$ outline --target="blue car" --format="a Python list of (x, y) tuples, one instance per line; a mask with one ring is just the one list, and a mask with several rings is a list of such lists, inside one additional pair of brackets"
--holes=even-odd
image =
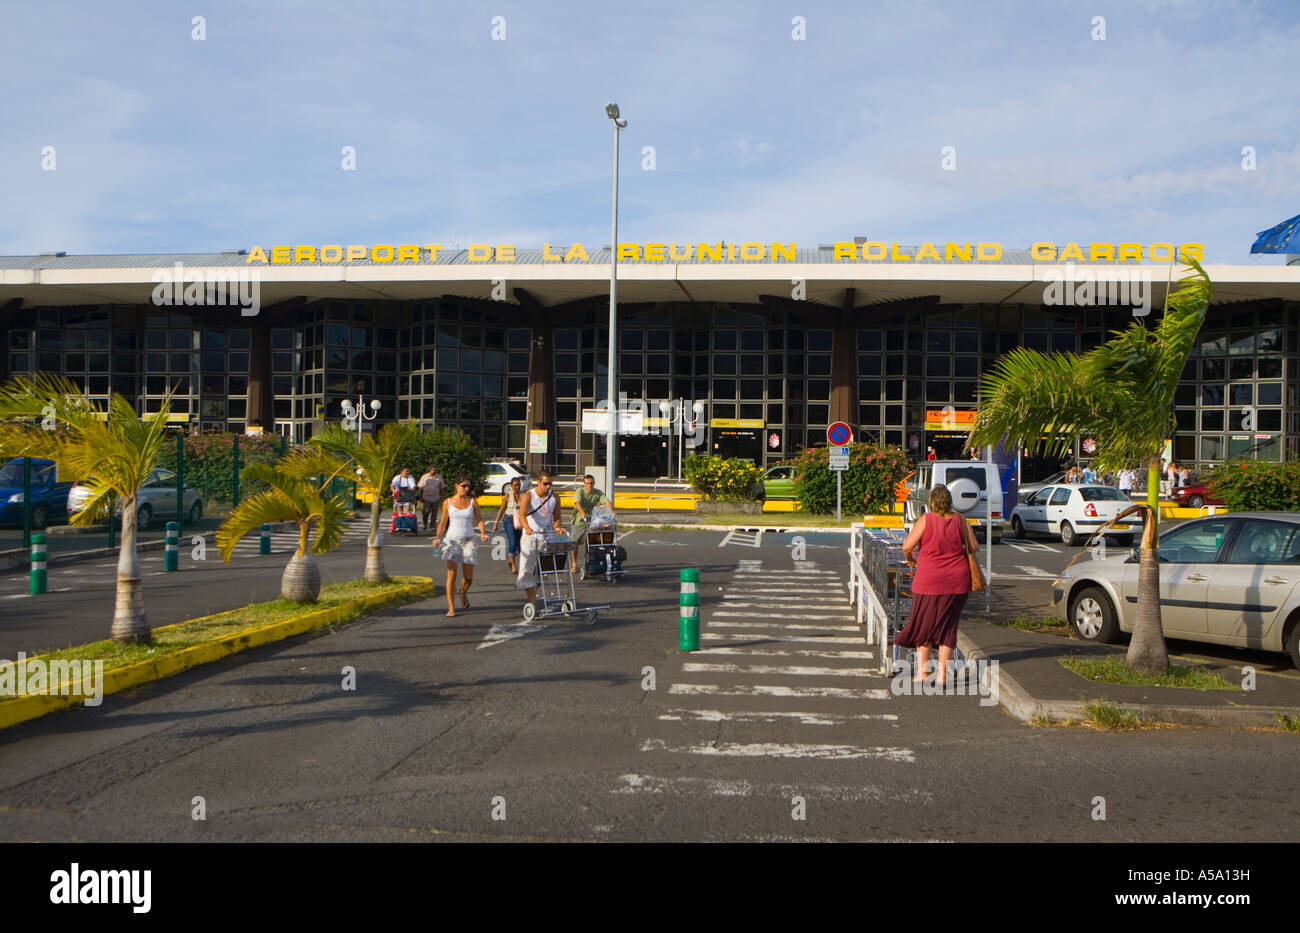
[[(73, 483), (58, 481), (56, 466), (52, 461), (32, 458), (30, 471), (31, 509), (31, 527), (41, 529), (55, 520), (59, 523), (67, 523), (67, 495)], [(24, 518), (24, 457), (7, 461), (0, 469), (0, 523), (21, 526)]]

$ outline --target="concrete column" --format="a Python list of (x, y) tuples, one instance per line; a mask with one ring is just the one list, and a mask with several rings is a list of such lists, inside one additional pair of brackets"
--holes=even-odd
[(856, 336), (853, 311), (855, 299), (855, 289), (846, 289), (834, 334), (832, 365), (832, 382), (830, 412), (831, 422), (842, 421), (851, 426), (857, 426), (859, 406), (856, 373)]
[(547, 454), (526, 454), (525, 465), (531, 471), (541, 470), (546, 463), (554, 463), (557, 458), (558, 433), (555, 421), (553, 347), (554, 349), (552, 313), (523, 289), (517, 288), (513, 292), (532, 324), (528, 401), (528, 430), (547, 430)]
[(253, 325), (251, 333), (248, 393), (246, 415), (248, 424), (260, 423), (266, 433), (271, 435), (275, 431), (272, 383), (271, 348), (271, 329), (268, 323), (258, 323)]

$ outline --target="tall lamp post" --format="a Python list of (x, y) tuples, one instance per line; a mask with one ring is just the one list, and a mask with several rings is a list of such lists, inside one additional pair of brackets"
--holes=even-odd
[(611, 102), (606, 105), (605, 112), (615, 125), (611, 257), (609, 334), (607, 376), (607, 400), (610, 411), (606, 446), (607, 460), (606, 495), (613, 504), (617, 470), (618, 414), (618, 403), (616, 395), (617, 377), (617, 288), (619, 147), (620, 131), (628, 125), (626, 120), (621, 120), (618, 104)]
[[(675, 434), (678, 438), (678, 458), (677, 479), (682, 480), (682, 462), (684, 458), (684, 436), (689, 422), (693, 433), (694, 427), (704, 410), (703, 404), (696, 401), (690, 410), (695, 416), (688, 420), (685, 399), (678, 398), (671, 401), (660, 401), (659, 406), (660, 412), (669, 420), (670, 437)], [(672, 450), (670, 445), (670, 462), (669, 466), (671, 474), (671, 458)]]
[(369, 404), (371, 414), (366, 414), (366, 407), (363, 400), (363, 396), (359, 396), (355, 405), (348, 399), (344, 399), (341, 404), (344, 417), (342, 424), (343, 429), (350, 430), (356, 426), (358, 444), (362, 439), (363, 424), (368, 421), (373, 422), (376, 418), (381, 407), (381, 400), (373, 399)]

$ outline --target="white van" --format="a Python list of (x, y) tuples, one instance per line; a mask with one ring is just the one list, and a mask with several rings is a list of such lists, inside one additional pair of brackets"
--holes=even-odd
[(1000, 541), (1005, 514), (999, 464), (968, 460), (937, 460), (920, 462), (908, 483), (908, 497), (904, 505), (904, 527), (908, 530), (927, 509), (929, 494), (934, 485), (945, 484), (951, 494), (954, 510), (972, 524), (977, 534), (983, 535), (991, 507), (994, 543)]

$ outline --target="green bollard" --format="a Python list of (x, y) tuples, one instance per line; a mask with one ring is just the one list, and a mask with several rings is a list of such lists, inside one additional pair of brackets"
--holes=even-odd
[(35, 595), (47, 593), (47, 536), (41, 532), (31, 535), (31, 547), (30, 594)]
[(699, 650), (699, 601), (698, 586), (700, 575), (698, 569), (683, 569), (680, 574), (679, 619), (679, 649), (683, 651)]
[(167, 522), (165, 536), (164, 571), (178, 571), (178, 542), (180, 527), (179, 522)]
[(263, 524), (260, 528), (259, 554), (268, 556), (271, 552), (271, 524)]

